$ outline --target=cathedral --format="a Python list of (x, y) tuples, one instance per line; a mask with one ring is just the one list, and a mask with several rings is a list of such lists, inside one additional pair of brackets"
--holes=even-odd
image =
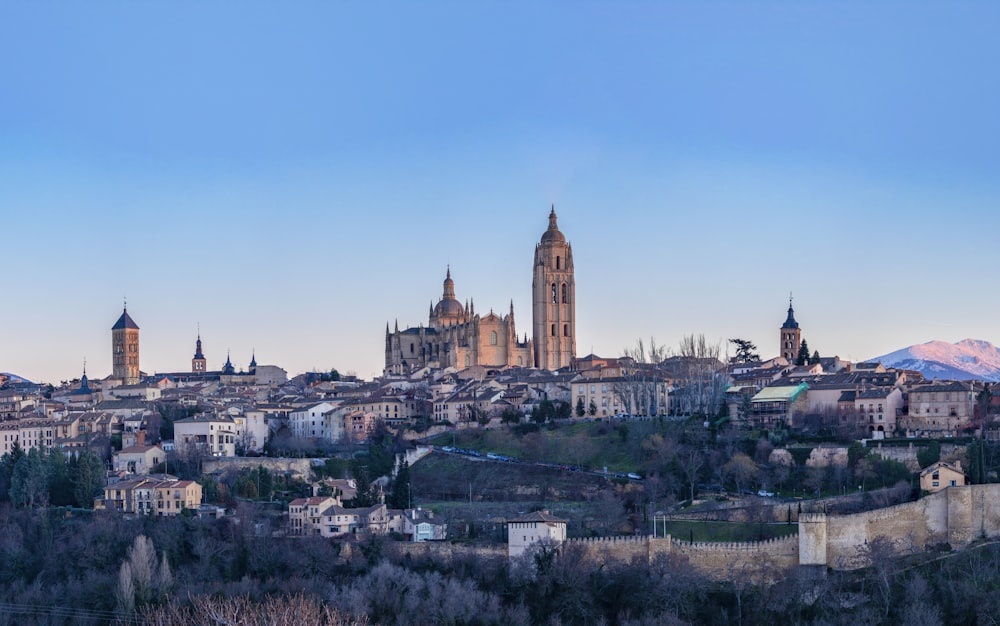
[(519, 338), (516, 331), (513, 301), (507, 315), (498, 315), (491, 310), (486, 316), (476, 315), (474, 302), (461, 303), (456, 297), (454, 280), (448, 267), (441, 298), (429, 311), (428, 324), (400, 331), (398, 325), (392, 330), (386, 325), (385, 348), (385, 374), (404, 374), (424, 367), (464, 369), (475, 366), (494, 368), (513, 367), (534, 367), (551, 370), (567, 367), (575, 356), (575, 287), (571, 246), (558, 228), (554, 205), (549, 216), (549, 225), (535, 248), (532, 290), (533, 337), (529, 339), (526, 334)]

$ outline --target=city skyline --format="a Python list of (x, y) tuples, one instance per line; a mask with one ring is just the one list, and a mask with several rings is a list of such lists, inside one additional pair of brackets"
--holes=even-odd
[(217, 5), (6, 5), (0, 23), (0, 53), (17, 61), (0, 70), (0, 247), (7, 293), (0, 315), (0, 370), (52, 383), (80, 376), (85, 358), (92, 379), (111, 374), (111, 330), (124, 302), (141, 330), (141, 367), (146, 373), (189, 370), (199, 326), (209, 369), (219, 369), (229, 355), (244, 370), (252, 357), (295, 373), (334, 368), (368, 378), (382, 371), (385, 324), (422, 324), (450, 265), (459, 300), (474, 299), (477, 313), (506, 312), (512, 299), (521, 333), (530, 332), (532, 255), (552, 203), (577, 261), (577, 355), (616, 356), (641, 337), (674, 347), (685, 334), (702, 333), (712, 342), (739, 336), (756, 342), (763, 357), (775, 356), (789, 291), (809, 349), (857, 361), (930, 340), (981, 339), (999, 343), (995, 320), (1000, 301), (988, 280), (1000, 257), (991, 237), (999, 224), (997, 87), (985, 79), (1000, 48), (990, 31), (1000, 9), (987, 3), (759, 4), (504, 5), (498, 4), (370, 7), (305, 3), (292, 8), (249, 3), (236, 12)]

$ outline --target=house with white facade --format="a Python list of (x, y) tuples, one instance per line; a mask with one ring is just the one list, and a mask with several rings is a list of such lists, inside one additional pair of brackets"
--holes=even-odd
[(295, 436), (307, 438), (324, 438), (324, 421), (327, 415), (332, 413), (337, 406), (330, 402), (316, 402), (289, 412), (289, 427)]
[(179, 420), (174, 422), (174, 447), (181, 455), (198, 449), (212, 456), (225, 457), (235, 456), (235, 446), (237, 437), (236, 426), (232, 418), (227, 416), (218, 416), (207, 414), (201, 414)]
[(553, 516), (548, 510), (540, 510), (507, 521), (508, 539), (508, 558), (515, 558), (531, 552), (543, 545), (548, 544), (558, 545), (566, 540), (566, 532), (567, 520)]

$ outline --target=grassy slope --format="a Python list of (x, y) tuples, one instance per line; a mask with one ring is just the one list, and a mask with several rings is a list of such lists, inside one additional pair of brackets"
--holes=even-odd
[(490, 430), (471, 429), (437, 436), (430, 441), (436, 445), (453, 445), (464, 448), (507, 455), (529, 462), (541, 462), (580, 466), (598, 470), (607, 467), (610, 472), (623, 472), (638, 471), (640, 462), (638, 445), (642, 435), (656, 430), (655, 424), (634, 422), (624, 426), (618, 425), (612, 426), (599, 422), (578, 422), (570, 424), (562, 424), (551, 430), (544, 428), (537, 432), (519, 435), (508, 429)]

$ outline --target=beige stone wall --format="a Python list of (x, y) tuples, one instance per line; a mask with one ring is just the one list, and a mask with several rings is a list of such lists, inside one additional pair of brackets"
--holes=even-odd
[(684, 557), (692, 569), (710, 578), (722, 580), (736, 580), (749, 577), (754, 580), (772, 580), (799, 565), (799, 538), (795, 535), (763, 542), (730, 543), (702, 542), (690, 542), (671, 540), (673, 553)]
[(721, 542), (688, 542), (666, 537), (607, 537), (572, 539), (563, 544), (569, 548), (583, 550), (588, 560), (598, 565), (616, 562), (644, 561), (651, 562), (662, 554), (680, 558), (692, 569), (707, 577), (720, 580), (743, 576), (770, 578), (797, 566), (799, 562), (799, 541), (796, 535), (762, 542), (731, 543)]
[(222, 457), (204, 461), (204, 473), (209, 474), (223, 473), (228, 470), (251, 470), (259, 466), (263, 466), (273, 473), (290, 472), (294, 477), (308, 480), (311, 469), (309, 459), (292, 459), (245, 457)]
[(843, 446), (836, 447), (817, 447), (813, 449), (805, 463), (806, 467), (814, 467), (823, 468), (831, 466), (844, 468), (848, 466), (848, 448)]
[(402, 556), (408, 554), (413, 558), (431, 558), (448, 563), (457, 559), (473, 557), (478, 558), (498, 558), (507, 559), (507, 550), (504, 544), (453, 544), (449, 542), (397, 542), (391, 541), (383, 543), (383, 551), (387, 553)]

